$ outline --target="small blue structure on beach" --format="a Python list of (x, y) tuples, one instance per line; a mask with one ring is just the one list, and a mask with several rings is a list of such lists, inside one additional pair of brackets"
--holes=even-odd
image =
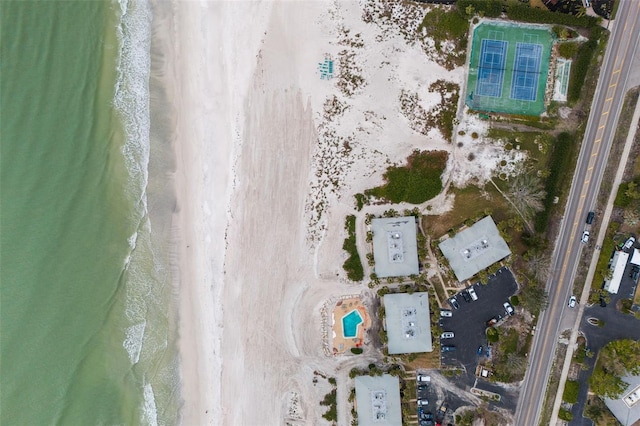
[(318, 65), (318, 69), (320, 73), (320, 78), (324, 80), (328, 80), (332, 78), (333, 78), (333, 69), (334, 71), (333, 60), (328, 56), (327, 55), (322, 63), (321, 61)]

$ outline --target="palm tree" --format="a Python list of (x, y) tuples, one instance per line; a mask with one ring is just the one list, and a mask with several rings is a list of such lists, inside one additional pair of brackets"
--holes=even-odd
[(513, 203), (522, 214), (525, 220), (531, 219), (534, 213), (544, 210), (543, 202), (546, 196), (546, 192), (544, 190), (540, 179), (532, 172), (524, 170), (515, 177), (511, 183), (509, 190), (509, 194)]

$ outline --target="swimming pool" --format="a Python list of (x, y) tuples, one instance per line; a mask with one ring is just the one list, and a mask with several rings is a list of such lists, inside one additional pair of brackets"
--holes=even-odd
[(342, 317), (343, 330), (343, 334), (345, 338), (355, 338), (357, 335), (357, 328), (359, 324), (363, 323), (363, 319), (357, 309)]

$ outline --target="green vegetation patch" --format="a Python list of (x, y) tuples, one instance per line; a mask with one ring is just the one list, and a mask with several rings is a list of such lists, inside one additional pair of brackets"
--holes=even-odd
[[(615, 247), (614, 236), (619, 228), (619, 222), (610, 222), (606, 235), (602, 244), (598, 261), (596, 268), (595, 277), (603, 281), (609, 274), (609, 263)], [(599, 288), (602, 282), (594, 279), (593, 284)]]
[(469, 28), (469, 21), (454, 9), (434, 8), (427, 13), (418, 29), (420, 33), (424, 27), (429, 37), (434, 40), (436, 50), (440, 51), (443, 43), (450, 40), (455, 41), (467, 38), (467, 32)]
[(333, 422), (337, 421), (337, 392), (335, 388), (334, 388), (326, 395), (320, 403), (321, 405), (329, 407), (327, 411), (321, 416), (329, 421)]
[(573, 414), (569, 410), (562, 408), (560, 408), (558, 415), (558, 416), (561, 420), (570, 421), (573, 419)]
[(565, 382), (565, 388), (563, 394), (563, 400), (568, 403), (573, 404), (577, 403), (578, 399), (579, 387), (579, 382), (570, 380)]
[(507, 4), (506, 11), (507, 17), (512, 20), (523, 22), (547, 24), (557, 24), (578, 27), (590, 28), (596, 26), (600, 22), (600, 18), (588, 16), (575, 16), (570, 14), (560, 13), (555, 13), (545, 9), (532, 8), (521, 2), (515, 1)]
[(477, 14), (483, 16), (495, 18), (500, 16), (502, 14), (504, 2), (503, 0), (457, 0), (456, 6), (461, 13), (470, 18)]
[(448, 155), (447, 151), (420, 151), (416, 150), (408, 157), (406, 166), (390, 166), (383, 176), (386, 181), (385, 185), (364, 191), (366, 195), (384, 199), (393, 203), (407, 202), (414, 204), (420, 204), (433, 198), (441, 192), (443, 186), (441, 176), (446, 166)]
[(568, 102), (573, 103), (579, 99), (587, 73), (592, 65), (592, 60), (603, 32), (602, 28), (598, 27), (593, 27), (590, 32), (589, 40), (578, 47), (576, 60), (572, 64), (567, 96)]
[(558, 55), (564, 58), (569, 59), (573, 58), (577, 53), (579, 48), (579, 44), (575, 42), (568, 42), (564, 43), (560, 43), (558, 46)]
[(626, 208), (631, 207), (635, 208), (636, 210), (640, 210), (640, 176), (637, 176), (634, 180), (630, 182), (622, 183), (619, 187), (614, 203), (616, 207)]
[(554, 143), (553, 155), (551, 155), (548, 167), (549, 173), (545, 185), (546, 196), (544, 202), (544, 210), (536, 215), (535, 222), (535, 228), (537, 232), (543, 233), (546, 229), (554, 204), (555, 197), (560, 195), (559, 193), (563, 182), (570, 181), (570, 174), (573, 170), (573, 161), (577, 145), (575, 135), (565, 132), (559, 134)]
[(499, 339), (499, 335), (498, 330), (492, 327), (489, 327), (486, 332), (488, 342), (493, 343), (497, 343)]
[[(467, 34), (469, 27), (469, 21), (455, 8), (432, 8), (425, 16), (417, 30), (420, 35), (424, 29), (428, 36), (433, 39), (436, 51), (446, 55), (441, 64), (448, 69), (452, 69), (456, 66), (463, 66), (466, 57), (467, 39)], [(454, 48), (452, 51), (442, 52), (442, 47), (445, 42), (453, 42)]]
[(445, 139), (450, 143), (452, 139), (454, 124), (456, 117), (460, 88), (458, 84), (442, 80), (438, 80), (430, 85), (429, 92), (438, 92), (441, 97), (441, 103), (430, 112), (430, 115), (435, 122), (436, 126), (440, 131)]
[(350, 255), (343, 265), (344, 269), (347, 273), (348, 278), (353, 281), (361, 281), (364, 277), (364, 271), (360, 257), (357, 250), (355, 228), (356, 217), (353, 214), (346, 217), (345, 225), (348, 235), (343, 244), (343, 249)]
[(640, 341), (626, 339), (611, 342), (604, 347), (600, 352), (595, 368), (589, 381), (591, 391), (599, 396), (613, 399), (617, 399), (627, 388), (629, 384), (622, 380), (622, 377), (628, 374), (636, 375), (640, 374)]

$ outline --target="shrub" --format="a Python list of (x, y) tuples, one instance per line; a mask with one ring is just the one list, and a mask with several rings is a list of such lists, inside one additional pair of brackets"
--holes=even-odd
[(366, 190), (365, 194), (385, 199), (393, 203), (407, 202), (414, 204), (420, 204), (436, 196), (442, 189), (442, 183), (441, 176), (446, 166), (448, 155), (446, 151), (421, 151), (416, 150), (408, 157), (406, 166), (395, 166), (389, 167), (383, 176), (387, 184), (382, 186)]
[(588, 71), (591, 66), (593, 55), (595, 53), (599, 40), (602, 35), (602, 31), (601, 28), (593, 28), (590, 32), (589, 40), (578, 48), (576, 60), (572, 64), (567, 96), (568, 102), (574, 102), (578, 100)]
[(520, 302), (518, 296), (515, 295), (510, 298), (511, 305), (512, 304), (514, 306), (518, 306)]
[(573, 419), (573, 416), (571, 412), (570, 411), (563, 408), (560, 408), (558, 415), (558, 416), (561, 420), (570, 421)]
[(456, 6), (462, 15), (470, 19), (475, 14), (477, 14), (489, 17), (499, 17), (503, 11), (503, 0), (457, 0)]
[(578, 43), (574, 42), (566, 42), (568, 43), (563, 43), (559, 44), (558, 49), (559, 56), (569, 59), (574, 57), (578, 51), (579, 46)]
[(354, 348), (351, 348), (351, 352), (354, 354), (361, 354), (363, 353), (363, 349), (358, 347)]
[(350, 215), (346, 217), (345, 224), (345, 228), (348, 233), (348, 235), (343, 244), (343, 249), (350, 255), (343, 264), (343, 268), (346, 272), (349, 279), (353, 281), (361, 281), (364, 277), (364, 271), (359, 254), (358, 253), (356, 244), (355, 225), (356, 216)]
[(577, 403), (578, 399), (579, 387), (579, 382), (570, 380), (568, 380), (565, 385), (563, 396), (563, 400), (568, 403), (573, 404)]
[(499, 334), (497, 330), (493, 327), (489, 327), (486, 332), (488, 342), (493, 343), (494, 343), (498, 342), (499, 338)]
[(546, 229), (553, 206), (554, 199), (559, 193), (561, 183), (567, 181), (567, 174), (571, 172), (571, 163), (576, 144), (574, 135), (566, 132), (563, 132), (558, 135), (554, 144), (554, 149), (548, 164), (549, 174), (545, 183), (545, 187), (546, 197), (544, 201), (544, 210), (536, 215), (535, 224), (536, 232), (543, 233)]
[(584, 15), (580, 17), (563, 13), (555, 13), (545, 9), (534, 8), (520, 2), (516, 1), (507, 4), (506, 13), (509, 19), (524, 22), (548, 24), (557, 24), (575, 27), (593, 28), (600, 22), (600, 18), (596, 18)]

